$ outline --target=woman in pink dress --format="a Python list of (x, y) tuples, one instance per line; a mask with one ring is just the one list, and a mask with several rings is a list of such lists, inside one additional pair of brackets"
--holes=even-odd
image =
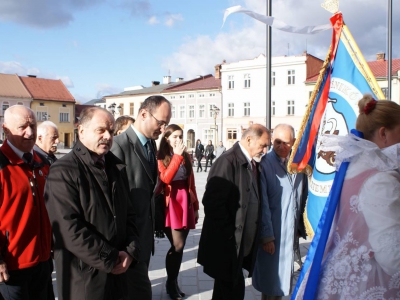
[(171, 299), (179, 300), (186, 295), (181, 291), (177, 283), (177, 280), (182, 260), (184, 246), (190, 229), (194, 229), (198, 219), (198, 212), (199, 206), (194, 181), (194, 177), (191, 160), (189, 154), (185, 151), (186, 147), (183, 143), (183, 131), (178, 125), (172, 124), (166, 128), (165, 133), (161, 141), (158, 156), (158, 162), (159, 176), (164, 185), (164, 193), (166, 204), (166, 208), (165, 233), (171, 244), (166, 256), (166, 264), (167, 276), (166, 289)]
[[(336, 151), (335, 165), (338, 170), (342, 162), (350, 162), (344, 180), (343, 185), (323, 257), (315, 298), (327, 300), (342, 300), (358, 299), (363, 300), (400, 299), (400, 145), (400, 106), (388, 100), (375, 101), (370, 95), (365, 95), (359, 102), (359, 114), (356, 124), (356, 129), (363, 134), (364, 139), (351, 134), (347, 136), (328, 136), (323, 139), (323, 151)], [(302, 299), (307, 285), (309, 273), (306, 273), (295, 299)]]

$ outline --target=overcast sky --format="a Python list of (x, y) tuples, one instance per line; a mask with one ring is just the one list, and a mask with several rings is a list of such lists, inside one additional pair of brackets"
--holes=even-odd
[[(215, 65), (225, 60), (229, 62), (253, 58), (265, 52), (265, 25), (243, 14), (232, 14), (221, 29), (224, 10), (237, 4), (261, 14), (266, 14), (266, 0), (204, 0), (200, 1), (174, 0), (169, 1), (123, 0), (0, 0), (0, 72), (22, 75), (33, 74), (43, 78), (62, 79), (76, 99), (82, 103), (109, 94), (122, 92), (124, 87), (136, 85), (150, 86), (152, 81), (162, 81), (162, 76), (171, 75), (173, 80), (177, 77), (191, 79), (198, 75), (213, 74)], [(374, 60), (377, 52), (387, 52), (387, 0), (340, 0), (340, 6), (344, 19), (366, 59)], [(323, 0), (272, 0), (272, 16), (293, 26), (317, 25), (329, 23), (330, 13), (320, 7)], [(304, 51), (323, 59), (330, 45), (331, 31), (313, 35), (299, 35), (273, 30), (272, 51), (274, 56), (287, 55), (299, 55)], [(393, 0), (393, 58), (400, 58), (400, 1)]]

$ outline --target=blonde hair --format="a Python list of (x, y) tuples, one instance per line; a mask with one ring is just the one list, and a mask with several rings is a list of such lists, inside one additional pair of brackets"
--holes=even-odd
[(356, 129), (364, 134), (364, 139), (371, 140), (376, 130), (382, 127), (384, 127), (388, 129), (392, 129), (400, 124), (400, 106), (396, 103), (389, 100), (380, 100), (376, 101), (370, 94), (365, 94), (362, 99), (358, 103), (359, 111), (359, 115), (356, 122)]

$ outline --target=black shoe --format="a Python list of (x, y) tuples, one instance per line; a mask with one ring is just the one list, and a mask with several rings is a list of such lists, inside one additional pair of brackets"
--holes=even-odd
[(178, 291), (178, 289), (176, 281), (174, 282), (169, 282), (167, 279), (166, 286), (166, 290), (168, 295), (169, 295), (171, 299), (176, 300), (182, 300), (182, 296)]
[(177, 281), (176, 279), (176, 284), (177, 290), (182, 297), (185, 297), (186, 295), (183, 291), (182, 292), (177, 282)]
[(206, 172), (207, 172), (207, 170), (203, 171)]

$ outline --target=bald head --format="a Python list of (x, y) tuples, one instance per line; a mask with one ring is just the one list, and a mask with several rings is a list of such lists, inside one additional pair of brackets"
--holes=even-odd
[(37, 134), (36, 145), (40, 148), (45, 152), (49, 154), (54, 154), (57, 150), (57, 146), (59, 142), (59, 135), (57, 127), (53, 122), (49, 121), (44, 121), (38, 126), (37, 130)]
[(18, 149), (24, 152), (29, 152), (32, 150), (36, 140), (36, 135), (37, 131), (35, 115), (31, 109), (25, 106), (21, 105), (15, 105), (10, 107), (5, 111), (4, 118), (3, 129), (9, 142)]

